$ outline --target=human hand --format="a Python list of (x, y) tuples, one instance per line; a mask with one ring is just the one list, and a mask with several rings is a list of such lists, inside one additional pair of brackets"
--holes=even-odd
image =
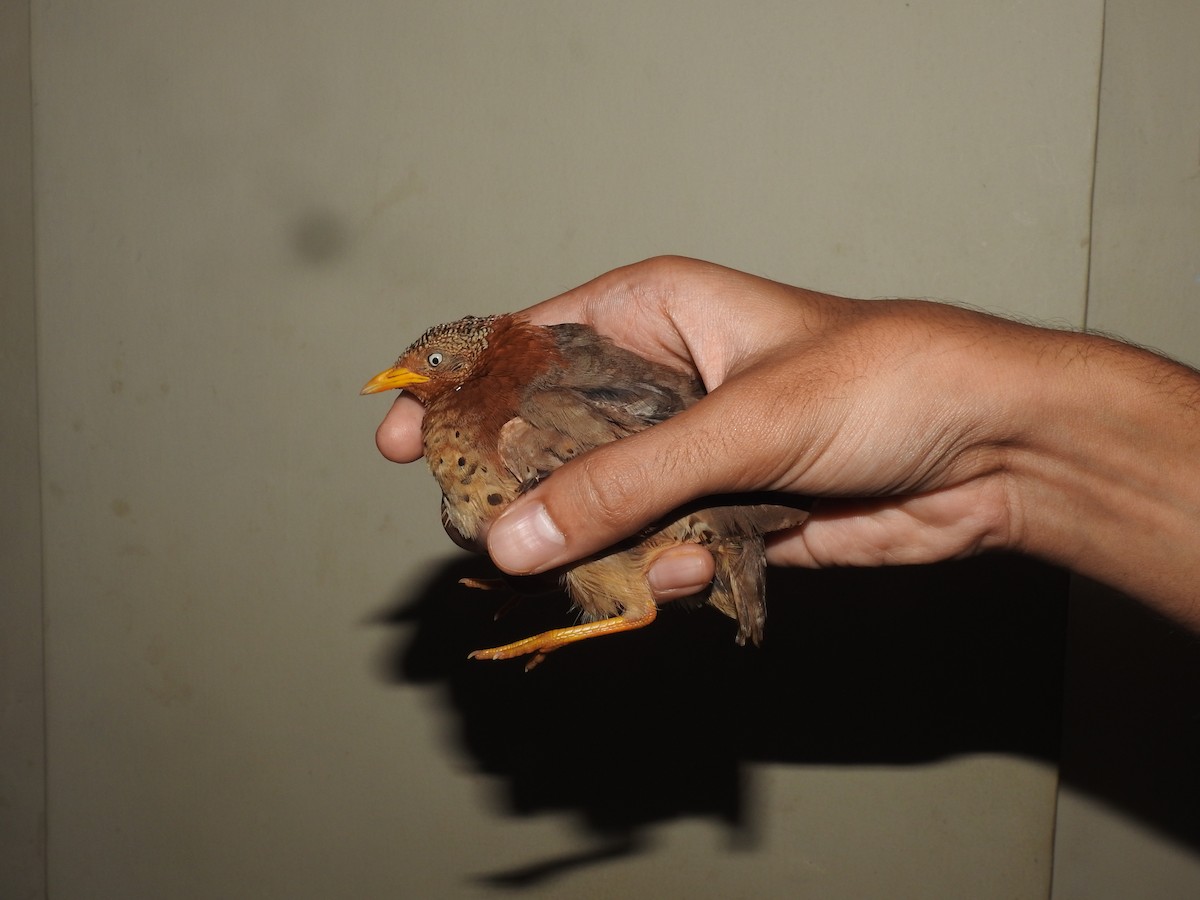
[[(810, 292), (697, 261), (665, 258), (623, 268), (526, 311), (535, 324), (582, 321), (643, 357), (698, 372), (710, 393), (692, 408), (650, 430), (595, 450), (555, 471), (554, 476), (514, 503), (493, 523), (486, 540), (497, 565), (513, 573), (541, 572), (609, 546), (692, 499), (710, 494), (765, 490), (828, 497), (805, 525), (773, 537), (768, 558), (774, 563), (813, 566), (928, 562), (1006, 545), (1012, 522), (999, 460), (1000, 436), (984, 426), (1002, 418), (963, 383), (964, 360), (985, 337), (1007, 346), (1019, 344), (1023, 327), (951, 307), (915, 301), (853, 301)], [(420, 404), (401, 394), (376, 434), (379, 448), (389, 459), (408, 462), (420, 457)], [(677, 550), (650, 574), (661, 583), (660, 599), (700, 588), (707, 580), (706, 553), (698, 547)]]
[[(650, 429), (582, 455), (504, 510), (484, 537), (498, 567), (515, 574), (542, 572), (606, 548), (696, 497), (742, 491), (780, 491), (819, 499), (805, 524), (769, 538), (768, 561), (803, 567), (927, 563), (999, 548), (1026, 552), (1116, 586), (1200, 630), (1200, 374), (1160, 356), (1104, 337), (1039, 328), (943, 304), (909, 300), (861, 301), (816, 293), (694, 260), (660, 257), (616, 270), (525, 312), (534, 323), (584, 322), (641, 356), (697, 372), (710, 393), (690, 409)], [(712, 560), (699, 546), (684, 546), (659, 556), (647, 576), (658, 600), (700, 591), (712, 577)], [(402, 394), (377, 431), (378, 448), (390, 459), (407, 463), (421, 457), (420, 405)]]

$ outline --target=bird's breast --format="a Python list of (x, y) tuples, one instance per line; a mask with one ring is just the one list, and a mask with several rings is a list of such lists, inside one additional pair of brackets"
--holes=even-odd
[(517, 480), (506, 468), (497, 450), (499, 426), (492, 427), (489, 407), (459, 408), (455, 403), (427, 408), (423, 428), (424, 456), (443, 493), (445, 515), (464, 537), (475, 540), (484, 524), (497, 516), (503, 508), (517, 496), (519, 488)]

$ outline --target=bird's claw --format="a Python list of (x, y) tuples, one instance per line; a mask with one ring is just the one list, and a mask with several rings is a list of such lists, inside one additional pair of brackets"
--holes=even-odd
[(507, 588), (506, 582), (501, 578), (485, 578), (463, 577), (458, 580), (458, 585), (480, 590), (495, 590)]
[(545, 660), (547, 654), (552, 651), (555, 647), (532, 650), (524, 650), (513, 652), (505, 652), (505, 647), (474, 651), (468, 654), (468, 659), (483, 659), (496, 660), (513, 658), (528, 653), (533, 653), (532, 657), (525, 664), (524, 671), (528, 672)]

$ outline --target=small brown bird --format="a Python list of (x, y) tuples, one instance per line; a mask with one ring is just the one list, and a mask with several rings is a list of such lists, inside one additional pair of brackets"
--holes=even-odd
[[(687, 408), (706, 393), (696, 378), (623, 350), (584, 324), (537, 326), (514, 314), (466, 318), (430, 328), (399, 357), (394, 366), (373, 377), (362, 389), (363, 395), (396, 388), (408, 391), (424, 405), (423, 436), (425, 458), (441, 488), (443, 525), (469, 547), (505, 506), (569, 460), (597, 446), (639, 432)], [(664, 549), (686, 542), (705, 546), (715, 558), (715, 581), (702, 600), (738, 621), (737, 643), (760, 643), (764, 629), (764, 534), (799, 524), (807, 514), (801, 509), (771, 504), (739, 504), (709, 500), (708, 505), (682, 512), (605, 553), (564, 569), (560, 582), (581, 612), (582, 623), (472, 653), (473, 658), (505, 659), (534, 653), (530, 669), (553, 650), (579, 640), (643, 627), (654, 621), (658, 612), (645, 578), (649, 565)]]

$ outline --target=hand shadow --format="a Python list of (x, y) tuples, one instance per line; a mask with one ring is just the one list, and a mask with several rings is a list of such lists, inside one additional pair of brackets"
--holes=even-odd
[(457, 578), (490, 573), (484, 557), (461, 556), (442, 565), (412, 593), (405, 593), (384, 621), (407, 626), (389, 658), (389, 679), (444, 686), (461, 728), (462, 749), (486, 772), (505, 780), (512, 815), (571, 809), (601, 843), (598, 851), (486, 877), (493, 884), (517, 885), (646, 848), (640, 828), (686, 815), (715, 817), (728, 824), (735, 843), (754, 845), (746, 762), (905, 764), (963, 753), (1013, 753), (1055, 761), (1060, 737), (1067, 575), (1022, 557), (994, 556), (936, 566), (824, 571), (774, 570), (769, 575), (767, 636), (762, 648), (740, 647), (734, 643), (735, 623), (709, 608), (688, 610), (669, 603), (656, 623), (641, 631), (590, 640), (558, 650), (528, 674), (522, 661), (467, 661), (466, 652), (574, 622), (562, 595), (529, 598), (496, 622), (492, 617), (507, 595), (458, 586)]

